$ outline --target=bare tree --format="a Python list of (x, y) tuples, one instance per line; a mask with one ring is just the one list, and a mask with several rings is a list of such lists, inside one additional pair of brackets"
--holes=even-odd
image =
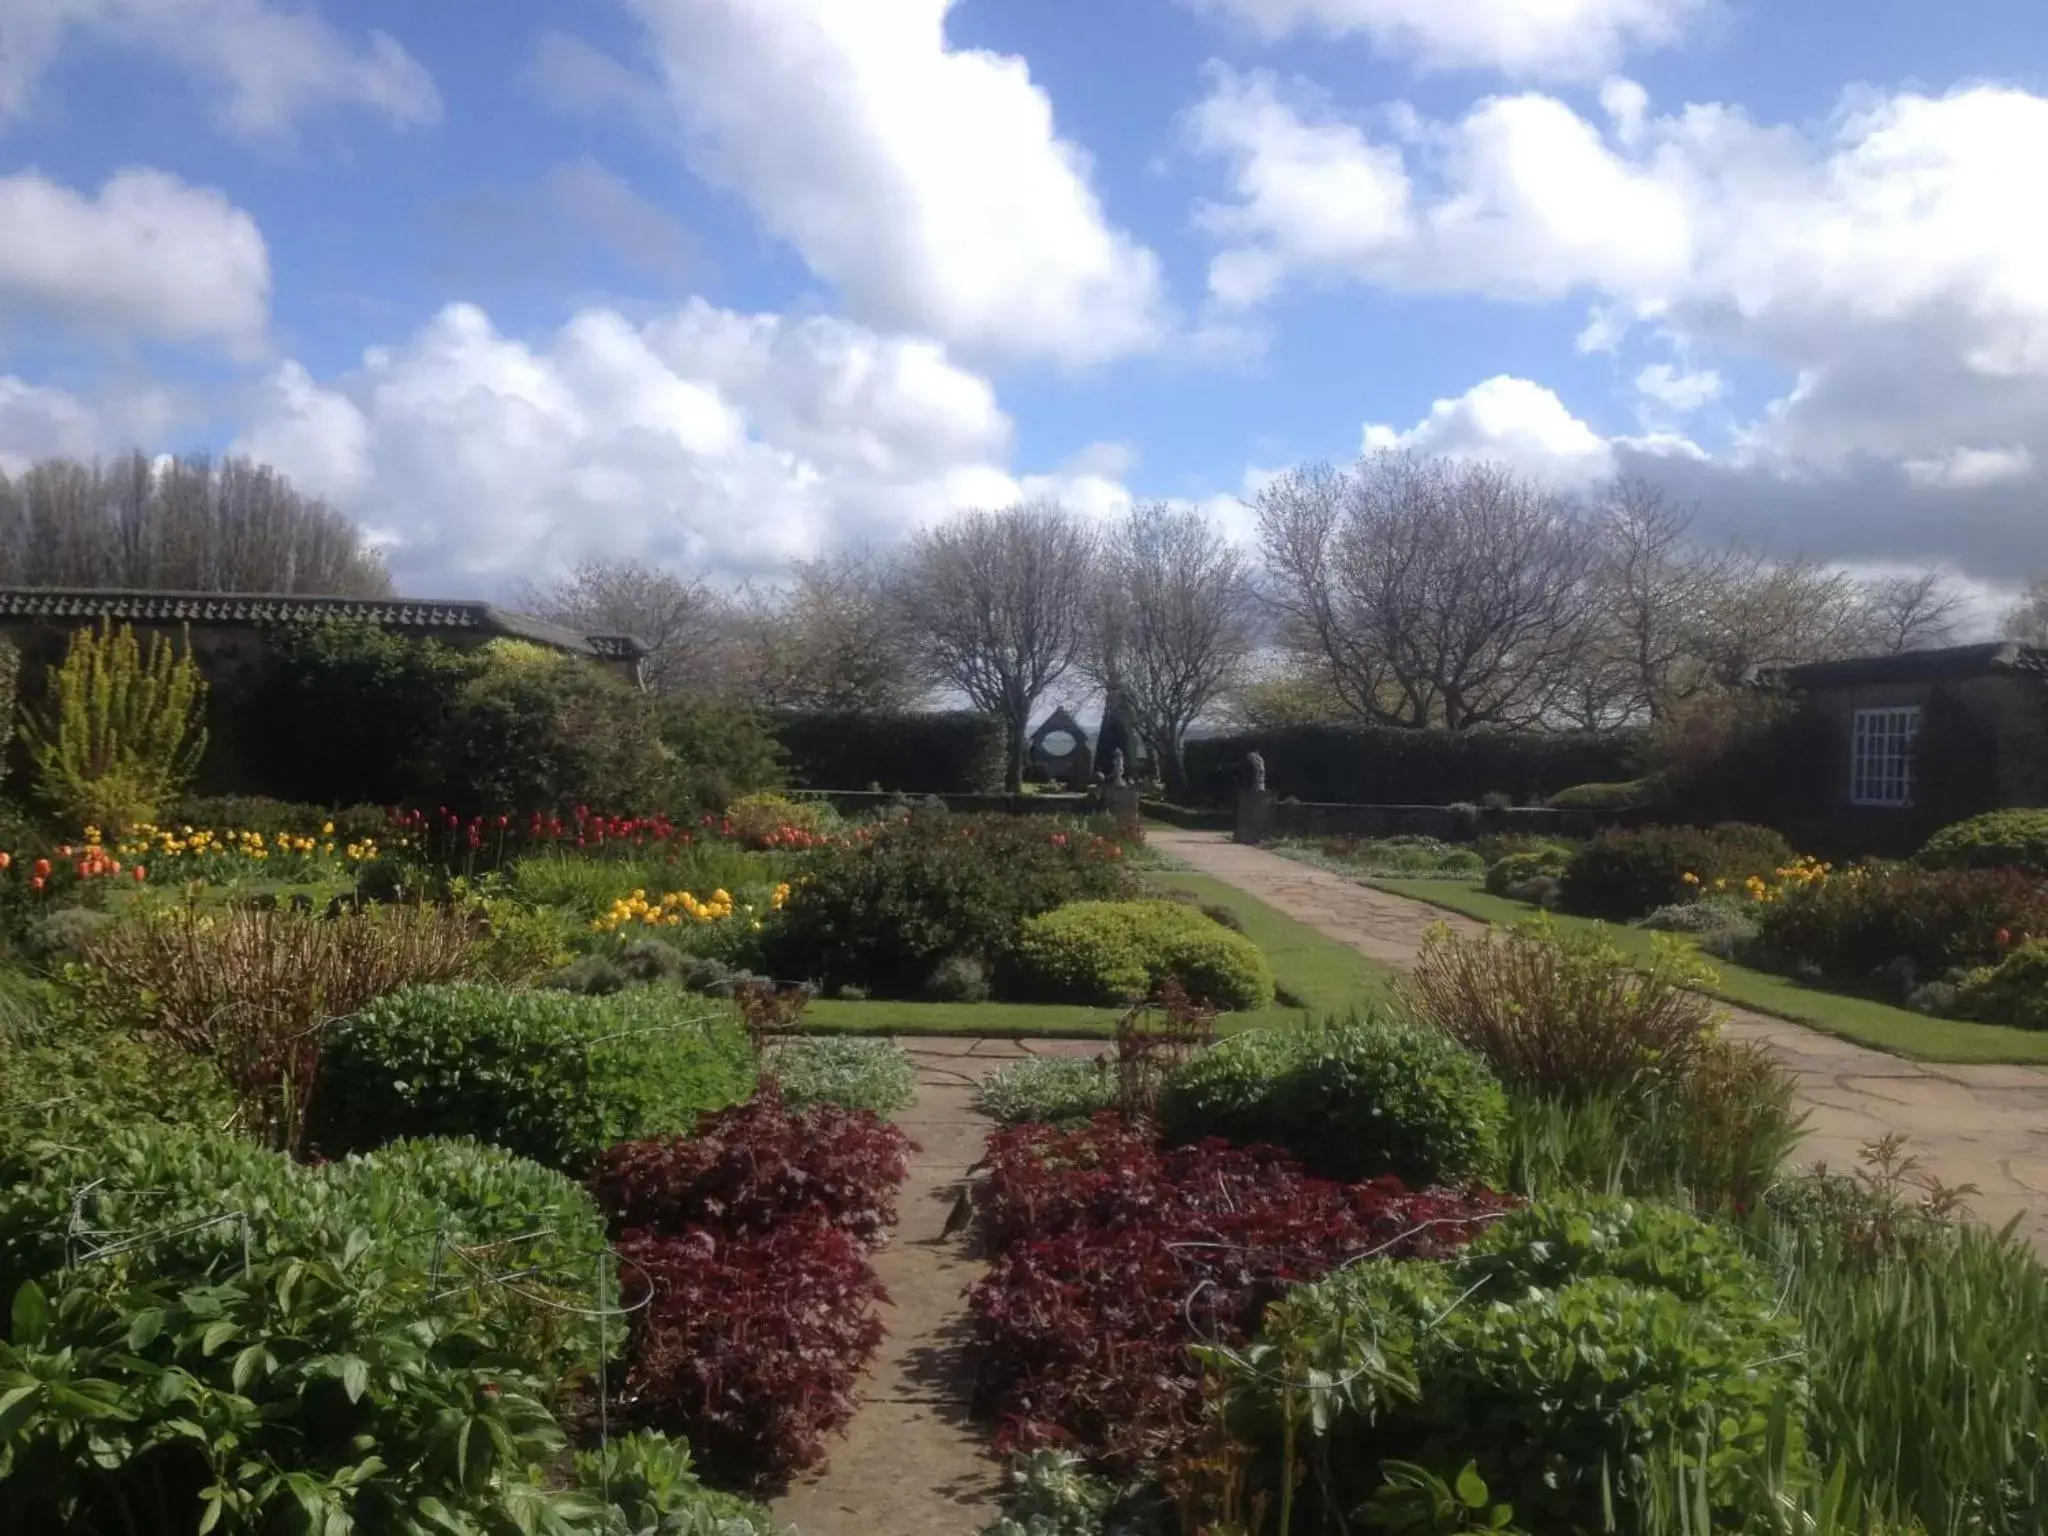
[(1368, 720), (1409, 727), (1535, 724), (1556, 717), (1590, 644), (1596, 547), (1593, 529), (1564, 497), (1541, 490), (1497, 465), (1387, 455), (1367, 459), (1351, 472), (1312, 469), (1281, 477), (1257, 497), (1262, 546), (1288, 638), (1321, 663), (1351, 709)]
[(39, 586), (383, 596), (392, 591), (388, 572), (355, 525), (335, 509), (294, 489), (284, 476), (247, 458), (175, 457), (154, 461), (136, 452), (101, 467), (59, 459), (37, 463), (13, 479), (0, 473), (0, 582)]
[(1026, 731), (1037, 701), (1076, 664), (1084, 647), (1096, 544), (1093, 533), (1055, 504), (1034, 502), (995, 512), (971, 512), (918, 535), (908, 548), (897, 590), (913, 660), (933, 679), (951, 686), (1004, 722), (1008, 740), (1006, 783), (1011, 792), (1021, 789)]
[(717, 691), (724, 684), (733, 622), (732, 603), (703, 579), (667, 571), (638, 560), (591, 560), (579, 564), (566, 576), (544, 587), (522, 582), (513, 592), (514, 604), (542, 619), (587, 633), (629, 633), (649, 647), (643, 671), (649, 690), (665, 693)]
[(1878, 654), (1895, 654), (1941, 646), (1953, 639), (1963, 599), (1940, 569), (1930, 569), (1916, 576), (1900, 576), (1874, 581), (1866, 585), (1864, 625), (1868, 638), (1867, 649)]
[(2048, 646), (2048, 578), (2040, 578), (2031, 583), (2028, 589), (2003, 618), (2000, 631), (2007, 638), (2027, 645)]
[(1091, 615), (1093, 634), (1089, 668), (1109, 696), (1118, 700), (1155, 759), (1170, 790), (1186, 787), (1184, 748), (1187, 732), (1244, 674), (1257, 639), (1251, 566), (1245, 552), (1224, 538), (1201, 513), (1155, 504), (1136, 506), (1107, 538)]
[(870, 551), (858, 550), (794, 565), (787, 587), (746, 594), (737, 629), (734, 685), (765, 707), (882, 713), (906, 709), (926, 692), (906, 664), (904, 635), (889, 588), (890, 568)]

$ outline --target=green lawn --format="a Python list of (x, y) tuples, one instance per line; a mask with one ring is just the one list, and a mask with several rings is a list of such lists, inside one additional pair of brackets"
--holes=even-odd
[[(1296, 1025), (1310, 1018), (1366, 1006), (1383, 997), (1392, 973), (1349, 948), (1215, 878), (1191, 873), (1147, 871), (1149, 883), (1190, 893), (1203, 903), (1227, 907), (1238, 916), (1245, 932), (1268, 957), (1283, 999), (1272, 1008), (1220, 1017), (1222, 1031)], [(804, 1012), (804, 1027), (823, 1033), (981, 1036), (1015, 1038), (1109, 1038), (1113, 1033), (1118, 1009), (1050, 1004), (989, 1003), (965, 1004), (819, 999)]]
[[(1877, 1002), (1809, 987), (1790, 979), (1709, 957), (1720, 980), (1709, 992), (1724, 1001), (1809, 1026), (1890, 1053), (1918, 1060), (1949, 1063), (2048, 1062), (2048, 1032), (1936, 1018)], [(1524, 921), (1534, 914), (1529, 905), (1489, 894), (1476, 884), (1436, 881), (1374, 878), (1365, 883), (1415, 900), (1486, 921), (1503, 924)], [(1626, 951), (1647, 956), (1657, 934), (1623, 925), (1603, 925), (1614, 942)], [(1595, 927), (1591, 920), (1554, 914), (1552, 919), (1562, 926)]]

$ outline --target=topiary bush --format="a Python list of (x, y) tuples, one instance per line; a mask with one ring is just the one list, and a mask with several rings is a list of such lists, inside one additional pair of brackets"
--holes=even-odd
[(625, 1139), (687, 1129), (702, 1112), (745, 1099), (755, 1083), (746, 1037), (725, 1008), (667, 988), (639, 988), (604, 998), (557, 991), (511, 992), (482, 985), (414, 987), (379, 1001), (336, 1026), (324, 1053), (323, 1097), (314, 1139), (330, 1156), (413, 1135), (473, 1135), (550, 1167), (580, 1172), (602, 1150)]
[(850, 983), (877, 997), (917, 997), (943, 961), (961, 954), (988, 964), (1009, 951), (1025, 919), (1072, 901), (1123, 898), (1136, 889), (1121, 843), (1051, 816), (952, 816), (943, 811), (920, 811), (810, 856), (782, 906), (761, 935), (766, 970), (781, 977), (814, 981), (830, 992)]
[(1998, 810), (1958, 822), (1935, 833), (1916, 855), (1915, 862), (1926, 869), (2011, 869), (2048, 880), (2048, 808)]
[(1552, 846), (1504, 854), (1487, 867), (1484, 880), (1485, 889), (1491, 894), (1504, 896), (1535, 879), (1561, 879), (1572, 858), (1572, 851), (1562, 846)]
[(1479, 1060), (1442, 1033), (1366, 1016), (1287, 1031), (1253, 1031), (1234, 1036), (1180, 1066), (1169, 1077), (1158, 1106), (1162, 1132), (1171, 1141), (1185, 1143), (1216, 1135), (1238, 1144), (1268, 1143), (1286, 1149), (1318, 1176), (1353, 1181), (1391, 1173), (1410, 1186), (1465, 1183), (1499, 1176), (1506, 1103), (1500, 1084)]
[(1270, 968), (1257, 945), (1189, 906), (1172, 901), (1076, 902), (1024, 922), (1010, 965), (1011, 990), (1037, 1000), (1111, 1004), (1153, 997), (1167, 982), (1177, 982), (1196, 1004), (1230, 1010), (1249, 1010), (1271, 1005), (1276, 991)]
[(2014, 946), (1997, 965), (1973, 970), (1955, 990), (1954, 1012), (1968, 1018), (2031, 1029), (2048, 1029), (2048, 940), (2036, 939)]
[(1661, 907), (1689, 901), (1721, 884), (1735, 890), (1751, 875), (1770, 877), (1775, 870), (1790, 865), (1797, 855), (1781, 835), (1765, 828), (1731, 824), (1709, 830), (1686, 827), (1655, 827), (1604, 833), (1570, 857), (1562, 875), (1562, 905), (1568, 913), (1617, 921), (1631, 921)]
[(1320, 1428), (1300, 1431), (1323, 1477), (1304, 1480), (1301, 1497), (1312, 1509), (1341, 1513), (1375, 1493), (1390, 1461), (1454, 1469), (1473, 1461), (1490, 1498), (1512, 1505), (1517, 1528), (1546, 1531), (1642, 1528), (1648, 1508), (1680, 1478), (1703, 1490), (1712, 1530), (1755, 1529), (1781, 1487), (1795, 1492), (1814, 1478), (1804, 1427), (1809, 1394), (1798, 1322), (1781, 1305), (1771, 1276), (1730, 1236), (1674, 1209), (1627, 1199), (1575, 1198), (1506, 1214), (1449, 1263), (1357, 1264), (1288, 1294), (1268, 1309), (1260, 1342), (1271, 1347), (1272, 1370), (1247, 1378), (1241, 1411), (1260, 1450), (1281, 1450), (1280, 1391), (1313, 1391), (1312, 1381), (1345, 1381)]

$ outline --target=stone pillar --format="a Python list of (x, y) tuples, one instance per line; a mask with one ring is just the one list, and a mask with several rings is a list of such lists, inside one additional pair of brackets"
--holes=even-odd
[(1246, 844), (1259, 844), (1271, 837), (1276, 817), (1277, 793), (1262, 788), (1241, 790), (1238, 797), (1234, 841)]
[(1101, 787), (1103, 809), (1121, 826), (1137, 826), (1141, 816), (1141, 792), (1135, 784), (1106, 784)]

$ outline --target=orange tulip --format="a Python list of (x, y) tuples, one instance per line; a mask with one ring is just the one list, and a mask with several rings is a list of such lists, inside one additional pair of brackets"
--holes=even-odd
[(146, 868), (142, 865), (138, 864), (132, 867), (131, 873), (135, 882), (139, 884), (146, 880)]
[(52, 866), (47, 858), (36, 860), (33, 870), (38, 886), (51, 872)]

